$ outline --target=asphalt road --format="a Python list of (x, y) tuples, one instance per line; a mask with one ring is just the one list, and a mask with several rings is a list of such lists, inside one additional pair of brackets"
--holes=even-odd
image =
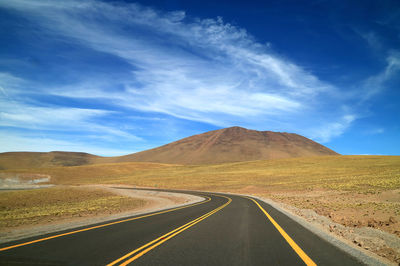
[(145, 216), (140, 216), (94, 225), (75, 229), (7, 243), (0, 244), (0, 265), (162, 265), (326, 265), (361, 265), (358, 261), (317, 236), (267, 204), (260, 201), (238, 196), (190, 192), (208, 197), (206, 201), (191, 206)]

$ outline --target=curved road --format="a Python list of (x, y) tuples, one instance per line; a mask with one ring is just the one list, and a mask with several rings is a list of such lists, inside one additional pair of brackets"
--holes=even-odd
[(205, 201), (189, 206), (114, 221), (2, 244), (0, 246), (0, 265), (170, 265), (326, 265), (361, 265), (358, 261), (312, 233), (294, 221), (262, 201), (234, 195), (186, 192), (208, 198)]

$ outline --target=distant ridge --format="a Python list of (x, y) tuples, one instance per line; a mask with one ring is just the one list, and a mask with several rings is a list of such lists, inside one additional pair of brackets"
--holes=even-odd
[(311, 156), (336, 155), (339, 154), (322, 145), (298, 134), (267, 131), (261, 131), (251, 130), (240, 127), (231, 127), (212, 131), (188, 137), (153, 149), (118, 157), (102, 157), (86, 153), (56, 151), (47, 153), (41, 152), (12, 152), (0, 153), (0, 170), (28, 168), (36, 168), (60, 166), (74, 166), (103, 163), (130, 162), (147, 162), (181, 164), (212, 164), (217, 163), (275, 159)]
[(298, 134), (251, 130), (240, 127), (231, 127), (212, 131), (192, 136), (152, 149), (128, 155), (115, 158), (118, 161), (129, 161), (152, 162), (182, 164), (200, 164), (260, 160), (285, 158), (328, 155), (339, 155), (336, 152), (320, 144)]
[(86, 153), (80, 152), (73, 152), (53, 151), (51, 152), (10, 152), (0, 153), (0, 170), (12, 169), (31, 168), (56, 167), (54, 166), (74, 166), (91, 164), (96, 163), (97, 160), (102, 159), (102, 157)]

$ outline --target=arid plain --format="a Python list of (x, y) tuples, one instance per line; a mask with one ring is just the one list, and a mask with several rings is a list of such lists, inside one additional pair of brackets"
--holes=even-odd
[[(7, 158), (0, 161), (2, 182), (18, 179), (20, 183), (27, 184), (44, 177), (49, 178), (39, 185), (50, 184), (56, 186), (35, 190), (2, 191), (0, 201), (0, 223), (2, 230), (52, 222), (59, 219), (71, 219), (109, 214), (140, 208), (146, 202), (114, 194), (108, 191), (85, 187), (92, 184), (116, 184), (143, 187), (228, 192), (253, 195), (275, 201), (284, 208), (334, 235), (396, 263), (400, 263), (400, 156), (347, 156), (337, 155), (274, 159), (219, 163), (188, 164), (143, 162), (119, 162), (107, 163), (90, 161), (78, 166), (64, 166), (50, 165), (43, 158), (34, 162), (23, 155), (24, 160), (29, 161), (26, 168), (17, 168), (16, 160)], [(65, 157), (63, 161), (54, 161), (54, 155), (50, 161), (56, 164), (67, 161), (76, 163), (76, 153), (59, 153)], [(46, 159), (50, 154), (42, 154)]]

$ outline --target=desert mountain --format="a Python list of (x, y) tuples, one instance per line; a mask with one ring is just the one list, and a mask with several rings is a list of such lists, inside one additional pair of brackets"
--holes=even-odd
[(251, 130), (239, 127), (231, 127), (218, 130), (212, 131), (182, 139), (160, 147), (128, 155), (114, 158), (118, 161), (129, 161), (152, 162), (183, 164), (201, 164), (245, 161), (311, 156), (330, 155), (338, 155), (337, 153), (322, 145), (298, 134)]
[(332, 155), (337, 155), (337, 153), (322, 145), (298, 134), (250, 130), (239, 127), (232, 127), (223, 129), (216, 130), (197, 135), (192, 136), (152, 149), (124, 156), (116, 157), (101, 157), (86, 153), (68, 152), (50, 152), (46, 153), (38, 152), (12, 152), (0, 153), (0, 170), (23, 168), (34, 168), (60, 166), (73, 166), (102, 163), (127, 162), (149, 162), (183, 164), (200, 164), (247, 161), (311, 156)]

